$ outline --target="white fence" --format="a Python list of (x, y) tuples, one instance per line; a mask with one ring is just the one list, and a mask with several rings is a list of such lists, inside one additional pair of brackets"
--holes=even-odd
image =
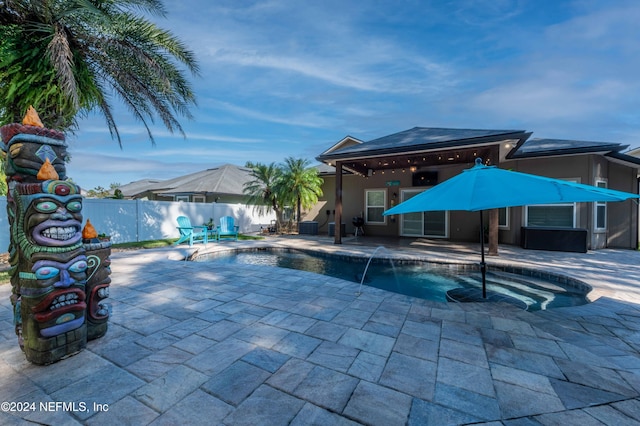
[[(113, 243), (133, 242), (178, 237), (176, 218), (181, 215), (189, 217), (193, 225), (201, 225), (213, 219), (214, 225), (218, 223), (221, 216), (233, 216), (240, 227), (240, 233), (246, 233), (259, 231), (261, 227), (267, 227), (275, 217), (273, 213), (266, 215), (259, 215), (253, 211), (253, 207), (239, 204), (174, 202), (139, 200), (92, 199), (84, 198), (82, 214), (85, 221), (89, 219), (97, 232), (110, 235)], [(9, 244), (9, 228), (6, 212), (6, 197), (0, 197), (0, 252), (6, 251)]]

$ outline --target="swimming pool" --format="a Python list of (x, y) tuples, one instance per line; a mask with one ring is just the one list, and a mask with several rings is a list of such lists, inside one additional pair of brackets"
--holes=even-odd
[[(436, 301), (446, 302), (446, 291), (458, 288), (481, 288), (481, 276), (476, 264), (435, 264), (426, 262), (373, 258), (364, 278), (364, 285), (415, 297)], [(508, 268), (498, 271), (491, 268), (487, 275), (487, 290), (518, 299), (527, 305), (527, 310), (531, 311), (561, 307), (582, 305), (588, 303), (586, 295), (590, 290), (588, 286), (575, 280), (520, 269), (512, 270)], [(369, 258), (348, 257), (285, 249), (261, 249), (210, 254), (199, 257), (196, 261), (230, 265), (257, 265), (296, 269), (334, 277), (360, 283)]]

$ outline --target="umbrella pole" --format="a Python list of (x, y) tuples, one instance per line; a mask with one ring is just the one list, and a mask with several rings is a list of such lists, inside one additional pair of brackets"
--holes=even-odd
[(480, 210), (480, 231), (481, 253), (481, 257), (480, 268), (482, 276), (482, 297), (486, 299), (486, 270), (484, 242), (483, 219), (483, 212), (484, 211)]

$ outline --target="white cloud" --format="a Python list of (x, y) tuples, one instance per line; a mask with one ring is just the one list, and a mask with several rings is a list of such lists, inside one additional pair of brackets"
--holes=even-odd
[(212, 100), (208, 102), (208, 106), (218, 109), (237, 115), (257, 120), (288, 125), (310, 127), (328, 127), (335, 124), (335, 120), (331, 118), (325, 117), (317, 113), (310, 110), (303, 113), (297, 113), (292, 116), (288, 114), (284, 114), (280, 115), (236, 105), (226, 102)]
[(474, 97), (470, 104), (476, 108), (501, 116), (527, 117), (529, 119), (536, 119), (552, 117), (557, 119), (586, 117), (605, 112), (610, 105), (609, 101), (624, 93), (625, 86), (617, 82), (602, 81), (585, 88), (577, 88), (563, 82), (540, 79), (538, 80), (521, 81), (492, 88), (481, 93)]
[[(410, 47), (397, 38), (380, 35), (368, 25), (369, 13), (381, 13), (372, 5), (357, 5), (341, 4), (285, 2), (261, 2), (253, 5), (235, 4), (231, 7), (209, 5), (207, 12), (210, 22), (207, 26), (187, 25), (184, 20), (173, 25), (191, 41), (203, 68), (203, 75), (230, 75), (267, 70), (277, 71), (270, 79), (280, 79), (291, 84), (292, 77), (306, 79), (306, 84), (321, 83), (355, 90), (382, 93), (411, 93), (435, 90), (450, 85), (453, 79), (448, 65), (428, 57), (420, 43)], [(202, 15), (183, 11), (179, 14), (184, 19), (200, 20)]]

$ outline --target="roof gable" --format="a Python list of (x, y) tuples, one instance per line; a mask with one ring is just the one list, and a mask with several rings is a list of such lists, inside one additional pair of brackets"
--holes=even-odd
[(332, 152), (351, 147), (355, 145), (359, 145), (364, 142), (356, 138), (349, 136), (345, 136), (344, 138), (334, 145), (322, 153), (321, 155), (328, 154)]

